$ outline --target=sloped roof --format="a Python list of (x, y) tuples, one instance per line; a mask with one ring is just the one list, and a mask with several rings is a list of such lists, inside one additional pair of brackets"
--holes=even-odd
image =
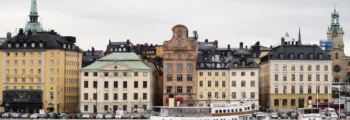
[(125, 61), (126, 60), (141, 60), (138, 55), (133, 52), (126, 52), (122, 53), (112, 53), (106, 56), (101, 58), (101, 59), (98, 60), (101, 61), (99, 60), (103, 61), (110, 61), (121, 60)]

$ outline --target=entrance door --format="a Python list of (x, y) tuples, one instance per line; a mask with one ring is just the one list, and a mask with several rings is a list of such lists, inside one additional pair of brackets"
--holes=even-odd
[(304, 108), (304, 99), (299, 99), (298, 102), (299, 103), (298, 108)]

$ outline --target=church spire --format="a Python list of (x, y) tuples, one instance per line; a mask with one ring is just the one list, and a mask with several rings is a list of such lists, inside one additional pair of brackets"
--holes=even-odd
[(298, 39), (298, 43), (301, 43), (301, 35), (300, 26), (299, 28), (299, 32)]
[(25, 29), (26, 31), (30, 30), (34, 32), (38, 32), (42, 31), (42, 29), (41, 25), (38, 21), (38, 17), (39, 17), (37, 10), (37, 0), (31, 0), (31, 7), (30, 11), (29, 18), (30, 19), (26, 25)]

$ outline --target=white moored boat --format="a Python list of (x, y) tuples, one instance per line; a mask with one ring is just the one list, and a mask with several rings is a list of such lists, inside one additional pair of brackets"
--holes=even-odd
[[(177, 101), (177, 106), (174, 106), (174, 100), (173, 98), (169, 98), (169, 106), (153, 106), (152, 108), (152, 112), (150, 118), (150, 120), (249, 120), (252, 118), (252, 114), (253, 110), (251, 108), (253, 104), (253, 102), (244, 101), (240, 102), (228, 103), (211, 103), (209, 107), (181, 107), (180, 103), (178, 102)], [(264, 117), (266, 118), (259, 119), (264, 120), (269, 120), (268, 117)]]
[(322, 120), (321, 113), (321, 109), (317, 108), (299, 108), (298, 111), (298, 120)]

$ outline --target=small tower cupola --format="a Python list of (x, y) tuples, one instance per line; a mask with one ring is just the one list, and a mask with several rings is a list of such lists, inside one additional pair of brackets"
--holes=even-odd
[(30, 30), (34, 32), (39, 32), (43, 31), (42, 27), (39, 21), (38, 20), (39, 14), (38, 16), (37, 5), (37, 0), (31, 0), (31, 7), (29, 16), (29, 20), (26, 25), (25, 30), (25, 31), (29, 31)]

